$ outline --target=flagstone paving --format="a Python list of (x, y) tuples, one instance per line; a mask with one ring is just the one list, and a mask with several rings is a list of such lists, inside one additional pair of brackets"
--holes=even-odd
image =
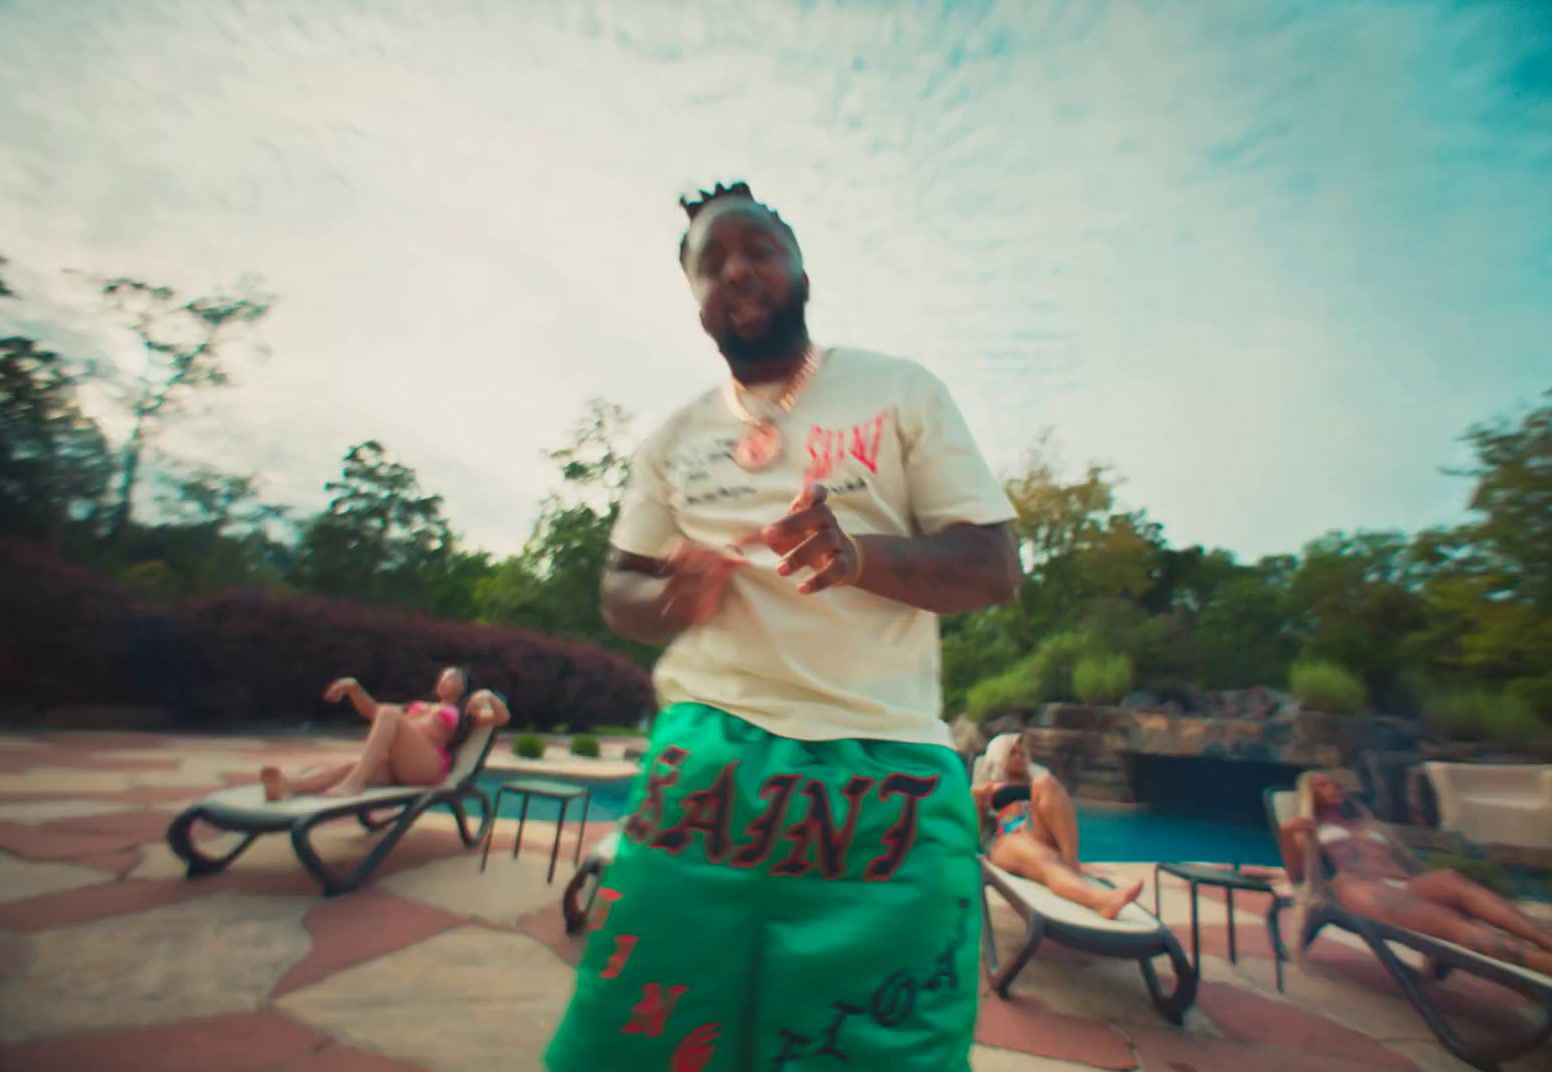
[[(544, 882), (554, 826), (530, 821), (521, 858), (510, 859), (516, 823), (498, 821), (487, 870), (457, 838), (450, 814), (425, 815), (361, 891), (323, 899), (283, 836), (262, 838), (224, 873), (190, 882), (165, 843), (166, 825), (182, 806), (224, 785), (252, 782), (261, 764), (304, 765), (350, 755), (354, 742), (317, 739), (72, 733), (0, 733), (0, 1069), (11, 1072), (470, 1072), (540, 1070), (542, 1050), (568, 999), (582, 941), (565, 934), (558, 903), (575, 845), (575, 823), (564, 834), (556, 882)], [(1206, 890), (1200, 902), (1203, 979), (1197, 1003), (1177, 1029), (1150, 1006), (1135, 964), (1077, 953), (1047, 944), (1003, 1001), (983, 981), (974, 1072), (1128, 1072), (1458, 1072), (1468, 1067), (1447, 1054), (1367, 952), (1339, 934), (1322, 940), (1306, 965), (1288, 966), (1286, 993), (1278, 993), (1259, 901), (1236, 899), (1239, 963), (1230, 964), (1223, 899)], [(1482, 1030), (1500, 1030), (1521, 1015), (1514, 1002), (1478, 981), (1453, 978), (1439, 987), (1445, 1006)], [(314, 843), (331, 866), (346, 868), (369, 851), (376, 837), (349, 820), (321, 830)], [(1189, 948), (1189, 905), (1179, 887), (1165, 885), (1164, 917)], [(1023, 932), (1013, 915), (998, 905), (992, 918), (1000, 949), (1008, 950)], [(1552, 1068), (1550, 1047), (1505, 1067), (1512, 1072)], [(1150, 866), (1112, 864), (1111, 877), (1151, 876)], [(625, 770), (616, 741), (605, 749), (612, 771)], [(607, 825), (594, 821), (583, 835), (584, 846), (605, 834)], [(558, 773), (576, 768), (571, 756), (545, 758)]]

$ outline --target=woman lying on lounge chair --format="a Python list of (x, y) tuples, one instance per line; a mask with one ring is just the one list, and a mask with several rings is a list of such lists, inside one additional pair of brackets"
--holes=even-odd
[(361, 756), (356, 761), (331, 764), (289, 777), (276, 767), (267, 765), (259, 772), (267, 800), (276, 801), (291, 795), (316, 794), (344, 797), (357, 795), (370, 785), (429, 785), (441, 781), (452, 767), (455, 752), (477, 725), (506, 725), (510, 714), (500, 697), (486, 689), (474, 693), (460, 711), (458, 703), (467, 685), (466, 673), (457, 667), (444, 668), (435, 688), (435, 702), (414, 701), (406, 705), (378, 703), (352, 678), (341, 678), (330, 685), (323, 695), (332, 703), (347, 699), (371, 725)]
[(1110, 920), (1141, 893), (1142, 881), (1118, 891), (1098, 886), (1084, 880), (1078, 858), (1078, 833), (1075, 809), (1065, 788), (1048, 770), (1030, 761), (1019, 734), (1007, 733), (994, 738), (987, 747), (972, 792), (985, 834), (993, 837), (986, 855), (997, 868), (1039, 882), (1064, 899), (1083, 905)]
[(1281, 826), (1280, 847), (1288, 874), (1294, 882), (1304, 881), (1308, 858), (1327, 870), (1331, 896), (1349, 912), (1464, 946), (1485, 956), (1552, 975), (1552, 935), (1507, 900), (1452, 870), (1425, 871), (1402, 843), (1349, 796), (1339, 774), (1312, 770), (1299, 778), (1299, 815)]

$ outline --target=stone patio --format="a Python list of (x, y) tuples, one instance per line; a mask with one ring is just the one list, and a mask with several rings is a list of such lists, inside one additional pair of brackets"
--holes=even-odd
[[(557, 904), (573, 844), (568, 833), (555, 886), (543, 881), (553, 826), (530, 821), (521, 859), (509, 859), (516, 823), (500, 821), (486, 874), (455, 836), (450, 815), (428, 815), (398, 847), (366, 888), (325, 901), (297, 863), (285, 838), (266, 837), (224, 874), (189, 883), (162, 837), (181, 805), (219, 787), (252, 781), (260, 763), (305, 764), (352, 749), (350, 742), (79, 733), (0, 736), (0, 1068), (8, 1072), (346, 1072), (539, 1070), (540, 1054), (564, 1007), (580, 945), (564, 935)], [(1445, 1053), (1368, 953), (1334, 936), (1321, 941), (1308, 968), (1289, 968), (1287, 992), (1279, 996), (1256, 898), (1239, 899), (1239, 964), (1229, 963), (1222, 900), (1203, 895), (1201, 996), (1183, 1028), (1170, 1027), (1149, 1005), (1135, 966), (1048, 946), (1023, 974), (1010, 1002), (984, 995), (973, 1062), (976, 1072), (1052, 1072), (1105, 1069), (1157, 1072), (1438, 1072), (1468, 1068)], [(1519, 1014), (1500, 992), (1465, 979), (1443, 986), (1454, 1010), (1487, 1031)], [(317, 838), (330, 863), (360, 858), (373, 839), (351, 821)], [(1189, 919), (1184, 888), (1165, 885), (1163, 916), (1189, 946)], [(1018, 921), (999, 909), (994, 921), (1003, 949), (1016, 940)], [(1511, 1066), (1516, 1072), (1552, 1068), (1552, 1050), (1544, 1049)], [(1152, 869), (1118, 863), (1103, 869), (1118, 878)], [(606, 824), (593, 823), (584, 838), (601, 837)]]

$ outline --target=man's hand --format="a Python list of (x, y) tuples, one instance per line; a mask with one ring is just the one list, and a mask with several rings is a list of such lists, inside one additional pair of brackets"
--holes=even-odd
[(798, 585), (798, 591), (807, 594), (842, 585), (854, 584), (861, 577), (862, 557), (857, 541), (843, 530), (827, 503), (827, 491), (821, 486), (809, 484), (793, 502), (786, 516), (757, 533), (749, 542), (760, 542), (783, 558), (776, 571), (784, 577), (806, 568), (812, 570), (813, 575)]
[(731, 575), (747, 564), (741, 557), (683, 541), (664, 559), (644, 557), (612, 549), (601, 585), (602, 610), (605, 622), (618, 635), (646, 644), (662, 644), (686, 629), (705, 623), (720, 609)]
[(662, 616), (667, 619), (682, 622), (687, 626), (701, 625), (710, 619), (720, 607), (728, 584), (734, 573), (746, 564), (743, 560), (703, 546), (686, 541), (677, 546), (665, 562), (668, 573), (661, 606)]

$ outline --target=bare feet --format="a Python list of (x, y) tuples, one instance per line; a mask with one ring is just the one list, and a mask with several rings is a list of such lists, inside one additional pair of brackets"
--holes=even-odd
[(272, 766), (261, 767), (259, 777), (264, 789), (265, 799), (270, 802), (282, 800), (287, 792), (287, 781), (278, 767)]
[(1144, 885), (1143, 880), (1139, 880), (1130, 886), (1123, 889), (1115, 890), (1097, 909), (1098, 914), (1107, 919), (1114, 919), (1126, 905), (1134, 901), (1139, 897)]

